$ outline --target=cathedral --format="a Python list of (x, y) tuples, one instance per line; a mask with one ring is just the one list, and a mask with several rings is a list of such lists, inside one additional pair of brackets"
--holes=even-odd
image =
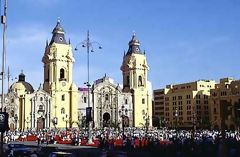
[[(149, 68), (147, 62), (145, 52), (140, 51), (140, 42), (137, 38), (135, 34), (133, 34), (132, 38), (129, 42), (129, 47), (127, 53), (124, 53), (123, 60), (121, 68), (123, 79), (123, 87), (114, 84), (109, 77), (105, 76), (99, 80), (95, 81), (91, 89), (91, 94), (92, 102), (90, 102), (92, 108), (94, 113), (93, 116), (95, 127), (103, 127), (114, 126), (118, 127), (127, 126), (141, 127), (152, 126), (152, 91), (151, 84), (148, 80), (148, 72)], [(84, 122), (85, 110), (87, 106), (87, 102), (86, 98), (87, 94), (87, 89), (80, 88), (79, 92), (80, 92), (79, 110), (79, 114), (82, 120), (83, 120), (82, 125)]]
[(89, 104), (92, 109), (92, 114), (94, 128), (131, 126), (138, 127), (152, 126), (152, 93), (151, 84), (148, 80), (148, 72), (149, 68), (147, 62), (145, 52), (140, 51), (140, 43), (134, 34), (128, 44), (128, 49), (127, 53), (124, 52), (123, 60), (121, 68), (123, 79), (123, 85), (115, 84), (111, 78), (105, 74), (102, 78), (96, 80), (90, 88), (78, 88), (73, 81), (73, 65), (75, 61), (70, 42), (66, 42), (65, 32), (59, 21), (58, 21), (52, 32), (52, 37), (50, 42), (46, 42), (45, 50), (42, 59), (44, 70), (43, 84), (40, 84), (37, 90), (34, 90), (31, 84), (26, 81), (26, 77), (22, 71), (19, 75), (18, 80), (11, 85), (5, 97), (4, 110), (9, 113), (9, 126), (12, 131), (16, 129), (23, 130), (31, 129), (34, 130), (40, 130), (46, 128), (60, 128), (65, 129), (74, 127), (77, 128), (86, 127), (86, 109)]
[[(96, 80), (92, 86), (91, 95), (92, 101), (90, 102), (90, 106), (92, 106), (93, 110), (93, 117), (94, 125), (96, 128), (111, 127), (122, 127), (122, 125), (127, 126), (125, 127), (132, 126), (133, 126), (133, 113), (132, 98), (132, 94), (130, 93), (124, 93), (121, 88), (119, 84), (114, 84), (114, 82), (112, 79), (105, 75), (103, 78)], [(84, 127), (86, 109), (87, 105), (88, 105), (87, 100), (88, 89), (86, 88), (80, 88), (79, 91), (80, 95), (79, 108), (79, 113), (82, 126), (83, 127)]]

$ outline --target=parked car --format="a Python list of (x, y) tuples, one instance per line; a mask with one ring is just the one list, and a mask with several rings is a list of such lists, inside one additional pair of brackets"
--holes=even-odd
[(54, 152), (50, 153), (49, 157), (75, 157), (72, 153), (68, 152), (64, 152), (58, 151), (60, 152)]
[(30, 155), (33, 151), (32, 148), (26, 146), (22, 144), (9, 144), (8, 146), (9, 150), (9, 154), (10, 153), (14, 156), (26, 156)]

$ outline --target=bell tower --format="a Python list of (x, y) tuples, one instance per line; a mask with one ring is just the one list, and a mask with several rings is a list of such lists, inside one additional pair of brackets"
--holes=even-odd
[(148, 72), (149, 68), (147, 62), (145, 52), (143, 53), (140, 48), (140, 43), (138, 39), (136, 37), (135, 33), (134, 33), (131, 40), (130, 40), (128, 44), (129, 46), (127, 53), (124, 52), (123, 60), (121, 68), (123, 79), (123, 92), (131, 92), (133, 97), (132, 99), (133, 101), (133, 122), (134, 126), (138, 127), (141, 126), (151, 126), (152, 124), (152, 97), (151, 84), (148, 80)]
[(65, 37), (65, 33), (63, 28), (60, 23), (60, 20), (58, 20), (56, 25), (52, 32), (52, 38), (50, 43), (46, 42), (45, 52), (42, 61), (44, 64), (44, 80), (43, 89), (47, 92), (52, 96), (52, 119), (57, 119), (56, 127), (71, 127), (71, 122), (77, 120), (77, 88), (73, 81), (72, 75), (73, 69), (74, 58), (72, 53), (72, 49), (70, 43), (71, 42), (67, 43)]

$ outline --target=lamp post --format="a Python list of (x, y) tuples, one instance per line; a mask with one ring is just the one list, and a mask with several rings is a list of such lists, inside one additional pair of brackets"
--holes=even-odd
[(15, 126), (15, 130), (17, 130), (17, 125), (18, 117), (16, 113), (14, 116)]
[(79, 131), (81, 127), (82, 129), (83, 121), (83, 113), (79, 113), (78, 118), (78, 123)]
[(178, 133), (177, 129), (178, 125), (178, 110), (176, 108), (175, 113), (175, 125), (176, 135), (178, 138)]
[(29, 125), (30, 121), (28, 116), (25, 120), (27, 124), (27, 131), (29, 129)]
[(54, 117), (53, 120), (53, 124), (56, 131), (56, 126), (58, 122), (58, 121), (57, 117)]
[[(89, 31), (87, 31), (87, 39), (81, 42), (76, 46), (75, 51), (79, 50), (78, 49), (78, 46), (81, 45), (84, 49), (86, 46), (87, 50), (87, 82), (85, 84), (87, 85), (88, 89), (88, 107), (90, 107), (90, 88), (91, 86), (89, 80), (89, 53), (92, 52), (94, 52), (94, 47), (92, 46), (97, 45), (98, 45), (98, 48), (101, 49), (102, 49), (102, 47), (99, 43), (95, 41), (91, 41), (89, 35)], [(92, 121), (89, 121), (88, 130), (88, 144), (92, 144), (93, 143), (92, 138)], [(91, 48), (91, 51), (90, 50)]]
[(147, 136), (149, 122), (149, 114), (148, 116), (147, 111), (146, 113), (144, 109), (142, 112), (143, 118), (145, 122), (145, 129), (146, 129), (145, 133)]
[(193, 118), (193, 139), (195, 137), (196, 123), (196, 114), (194, 109)]
[(67, 120), (68, 116), (66, 113), (65, 117), (62, 117), (62, 118), (66, 125), (65, 126), (66, 131), (67, 131), (67, 127), (68, 119)]
[[(6, 22), (7, 12), (7, 0), (4, 0), (4, 11), (2, 16), (1, 17), (1, 22), (3, 25), (3, 38), (2, 40), (3, 44), (2, 49), (3, 47), (2, 58), (2, 69), (1, 73), (2, 77), (2, 87), (1, 104), (1, 108), (0, 112), (4, 111), (3, 110), (5, 100), (4, 97), (4, 91), (5, 72), (6, 56), (6, 34), (7, 26)], [(0, 156), (3, 155), (3, 135), (5, 131), (2, 130), (1, 132), (0, 143), (1, 141), (0, 146)], [(5, 112), (4, 114), (6, 114)]]
[(126, 117), (128, 113), (128, 109), (125, 109), (124, 103), (121, 107), (120, 111), (119, 109), (119, 114), (121, 118), (122, 122), (122, 127), (123, 131), (122, 134), (124, 140), (124, 134), (125, 120), (124, 122), (125, 118), (125, 115)]
[(176, 108), (175, 113), (175, 127), (176, 131), (177, 129), (178, 125), (177, 127), (178, 123), (178, 110)]

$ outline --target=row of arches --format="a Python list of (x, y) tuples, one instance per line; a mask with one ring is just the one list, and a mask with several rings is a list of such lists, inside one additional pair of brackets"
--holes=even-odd
[[(59, 79), (61, 80), (66, 79), (65, 76), (66, 78), (65, 74), (65, 71), (67, 71), (63, 68), (61, 68), (60, 71)], [(45, 81), (49, 81), (50, 72), (48, 68), (47, 73), (47, 79), (46, 77)]]
[[(140, 86), (144, 86), (144, 80), (142, 76), (138, 76), (138, 84), (139, 88)], [(130, 84), (130, 78), (128, 75), (126, 78), (126, 83), (128, 87)]]
[[(106, 111), (103, 115), (103, 124), (102, 122), (104, 128), (105, 127), (110, 127), (111, 125), (111, 120), (110, 122), (111, 118), (111, 115), (107, 112)], [(122, 119), (122, 125), (124, 125), (124, 127), (129, 127), (129, 117), (127, 116), (123, 116)], [(120, 123), (114, 125), (118, 125), (119, 128), (120, 126), (119, 127)]]
[[(37, 118), (36, 125), (36, 129), (37, 131), (42, 130), (45, 128), (46, 119), (42, 117), (38, 117), (40, 118)], [(14, 131), (18, 128), (17, 123), (17, 121), (13, 122), (12, 121), (9, 125), (9, 129), (12, 131)], [(29, 122), (27, 122), (27, 126), (25, 126), (25, 129), (30, 129), (31, 127), (29, 124)], [(19, 129), (21, 129), (20, 127)]]

